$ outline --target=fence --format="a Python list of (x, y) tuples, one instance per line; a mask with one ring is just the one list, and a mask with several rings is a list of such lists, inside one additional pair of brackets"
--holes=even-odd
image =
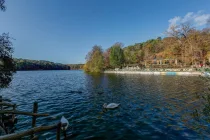
[[(40, 126), (36, 127), (36, 121), (38, 117), (41, 117), (48, 116), (48, 114), (38, 114), (38, 103), (36, 102), (34, 102), (33, 107), (33, 112), (28, 112), (20, 111), (16, 110), (17, 106), (16, 104), (12, 104), (10, 100), (6, 99), (3, 99), (1, 95), (0, 97), (0, 125), (1, 129), (0, 129), (4, 135), (0, 136), (0, 139), (3, 140), (19, 139), (28, 136), (30, 136), (31, 139), (34, 140), (38, 139), (38, 135), (37, 137), (36, 134), (41, 132), (48, 131), (55, 129), (57, 130), (56, 135), (56, 140), (60, 140), (61, 134), (61, 128), (66, 126), (68, 124), (63, 124), (60, 122), (57, 123), (57, 124), (46, 126)], [(11, 130), (13, 130), (12, 127), (14, 127), (15, 123), (17, 123), (17, 119), (16, 119), (15, 115), (23, 115), (32, 116), (32, 128), (28, 130), (15, 133)], [(64, 139), (66, 139), (66, 136), (64, 131)]]

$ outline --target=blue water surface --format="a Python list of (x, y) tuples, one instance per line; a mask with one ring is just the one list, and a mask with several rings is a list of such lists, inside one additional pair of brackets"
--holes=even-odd
[[(67, 134), (69, 139), (118, 139), (122, 140), (125, 139), (185, 139), (210, 139), (210, 130), (209, 123), (205, 120), (196, 120), (192, 115), (195, 109), (202, 110), (204, 104), (199, 97), (203, 94), (206, 89), (208, 82), (197, 76), (172, 76), (144, 75), (130, 74), (126, 75), (114, 74), (107, 74), (93, 75), (87, 74), (82, 71), (22, 71), (16, 73), (10, 87), (6, 89), (0, 90), (0, 94), (5, 98), (10, 98), (13, 102), (19, 104), (18, 109), (25, 111), (32, 111), (33, 106), (33, 102), (37, 101), (39, 106), (38, 113), (49, 113), (51, 116), (38, 118), (37, 122), (37, 126), (55, 124), (64, 116), (69, 120), (70, 124)], [(31, 117), (18, 115), (18, 121), (16, 132), (31, 128)], [(102, 107), (104, 103), (112, 103), (110, 102), (120, 103), (120, 107), (115, 110), (104, 110)], [(52, 131), (40, 134), (40, 139), (55, 139), (56, 133), (56, 129)]]

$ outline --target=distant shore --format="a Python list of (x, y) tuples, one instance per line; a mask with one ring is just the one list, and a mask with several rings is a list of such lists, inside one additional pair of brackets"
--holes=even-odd
[(161, 71), (119, 71), (111, 70), (108, 70), (104, 71), (104, 73), (108, 73), (123, 74), (133, 74), (148, 75), (178, 75), (193, 76), (197, 76), (202, 75), (202, 72), (196, 71), (163, 71), (165, 72)]
[(82, 70), (84, 69), (37, 69), (33, 70), (15, 70), (18, 71), (71, 71)]

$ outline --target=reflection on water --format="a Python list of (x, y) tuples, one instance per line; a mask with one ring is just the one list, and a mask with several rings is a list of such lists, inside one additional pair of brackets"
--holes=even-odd
[[(71, 139), (202, 139), (210, 138), (209, 117), (209, 111), (204, 111), (209, 109), (210, 98), (205, 95), (204, 91), (208, 91), (208, 82), (198, 77), (172, 76), (133, 75), (101, 74), (103, 75), (90, 75), (86, 74), (81, 71), (35, 71), (31, 72), (17, 72), (10, 88), (0, 91), (3, 96), (11, 99), (18, 104), (20, 104), (19, 109), (31, 111), (34, 100), (39, 102), (39, 112), (47, 112), (51, 116), (37, 119), (39, 124), (51, 124), (59, 121), (63, 114), (68, 119), (71, 125), (71, 129), (68, 133)], [(19, 121), (16, 129), (21, 130), (30, 128), (31, 122), (31, 117), (19, 116)], [(119, 103), (122, 105), (116, 110), (103, 111), (102, 104), (111, 102)], [(43, 139), (45, 137), (55, 138), (55, 131), (42, 134)]]

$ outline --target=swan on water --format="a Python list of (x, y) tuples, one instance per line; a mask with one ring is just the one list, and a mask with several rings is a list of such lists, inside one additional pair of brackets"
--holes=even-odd
[(61, 127), (62, 130), (66, 130), (68, 127), (69, 123), (67, 119), (63, 116), (62, 115), (61, 122), (61, 126), (62, 124), (66, 124), (66, 126), (65, 127)]
[(112, 109), (117, 108), (120, 104), (115, 103), (111, 103), (107, 105), (108, 104), (104, 103), (103, 107), (107, 109)]

